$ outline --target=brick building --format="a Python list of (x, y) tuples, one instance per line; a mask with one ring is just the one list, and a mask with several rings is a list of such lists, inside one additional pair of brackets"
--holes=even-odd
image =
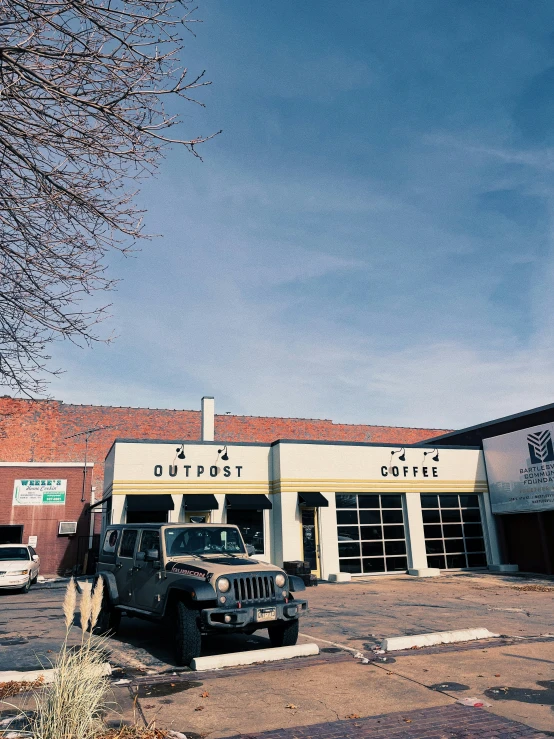
[[(3, 525), (23, 526), (22, 539), (39, 535), (38, 550), (43, 558), (41, 569), (44, 574), (71, 569), (76, 564), (82, 565), (87, 542), (92, 543), (91, 533), (98, 529), (100, 516), (92, 516), (88, 511), (90, 502), (101, 498), (104, 487), (104, 460), (116, 438), (130, 438), (140, 440), (174, 439), (184, 442), (199, 441), (201, 437), (201, 411), (64, 404), (57, 400), (27, 400), (4, 396), (0, 400), (0, 539)], [(330, 420), (223, 415), (214, 415), (214, 441), (224, 443), (271, 443), (279, 439), (312, 441), (412, 445), (447, 431), (439, 429), (407, 428), (354, 424), (339, 424)], [(47, 481), (54, 478), (68, 481), (65, 505), (13, 505), (15, 480)], [(76, 537), (58, 536), (58, 525), (61, 520), (78, 522)], [(88, 436), (87, 451), (88, 473), (83, 487), (86, 430), (99, 429)]]

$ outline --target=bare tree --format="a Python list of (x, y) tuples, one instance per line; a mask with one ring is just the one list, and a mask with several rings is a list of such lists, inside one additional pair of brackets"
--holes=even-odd
[(105, 256), (111, 248), (126, 252), (143, 235), (142, 212), (133, 204), (139, 181), (155, 171), (167, 145), (180, 144), (197, 157), (196, 147), (212, 136), (184, 140), (170, 135), (179, 118), (169, 114), (163, 102), (169, 97), (203, 105), (193, 97), (197, 88), (208, 84), (202, 74), (189, 78), (180, 61), (183, 29), (190, 30), (192, 8), (188, 0), (0, 0), (0, 384), (27, 396), (45, 391), (44, 371), (58, 373), (49, 368), (48, 344), (57, 337), (88, 343), (99, 340), (97, 325), (105, 317), (106, 306), (97, 308), (89, 296), (114, 286), (106, 274)]

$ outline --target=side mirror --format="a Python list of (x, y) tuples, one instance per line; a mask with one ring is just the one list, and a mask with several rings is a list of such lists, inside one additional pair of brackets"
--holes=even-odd
[(255, 554), (255, 548), (253, 545), (247, 544), (246, 547), (247, 552), (248, 556), (251, 556)]
[(145, 560), (151, 562), (159, 560), (159, 550), (155, 549), (151, 549), (146, 551), (145, 556)]
[(36, 555), (32, 555), (32, 561), (36, 562), (39, 561), (39, 556), (35, 554)]
[(136, 560), (139, 561), (145, 561), (146, 557), (145, 553), (141, 551), (136, 553)]

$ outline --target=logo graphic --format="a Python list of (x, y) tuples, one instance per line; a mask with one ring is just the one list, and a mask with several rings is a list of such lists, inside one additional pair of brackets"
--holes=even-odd
[(550, 431), (546, 430), (537, 433), (529, 434), (527, 437), (529, 451), (531, 464), (541, 464), (539, 463), (554, 461), (554, 451), (552, 439)]

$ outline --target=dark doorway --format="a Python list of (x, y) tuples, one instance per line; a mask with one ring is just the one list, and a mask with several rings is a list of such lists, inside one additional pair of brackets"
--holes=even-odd
[(301, 509), (302, 523), (303, 551), (303, 559), (309, 563), (310, 569), (313, 573), (318, 573), (318, 561), (317, 518), (316, 509)]
[(527, 513), (498, 516), (505, 552), (505, 561), (510, 564), (517, 564), (520, 571), (537, 573), (550, 575), (554, 574), (554, 510), (538, 513)]
[(22, 543), (23, 539), (23, 525), (0, 525), (0, 544), (18, 544)]
[(164, 510), (160, 511), (137, 511), (128, 510), (126, 523), (131, 524), (158, 523), (166, 523), (168, 518), (167, 511)]

